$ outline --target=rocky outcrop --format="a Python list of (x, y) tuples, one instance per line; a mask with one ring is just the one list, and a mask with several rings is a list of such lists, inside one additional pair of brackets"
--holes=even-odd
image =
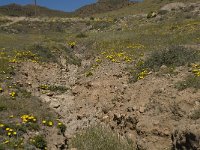
[(173, 148), (171, 149), (176, 150), (199, 150), (200, 148), (200, 130), (199, 125), (192, 125), (194, 126), (184, 127), (180, 127), (174, 130), (174, 131), (171, 137), (172, 138)]

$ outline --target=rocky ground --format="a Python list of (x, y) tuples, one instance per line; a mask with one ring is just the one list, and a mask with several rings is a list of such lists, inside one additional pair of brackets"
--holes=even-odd
[[(175, 88), (175, 84), (185, 78), (189, 74), (187, 67), (180, 67), (176, 69), (177, 75), (163, 74), (163, 71), (168, 67), (162, 66), (159, 72), (152, 73), (146, 78), (135, 83), (130, 83), (130, 73), (126, 69), (126, 63), (118, 63), (104, 62), (97, 68), (92, 76), (87, 77), (82, 72), (86, 65), (90, 65), (90, 60), (86, 64), (84, 59), (80, 67), (73, 65), (59, 66), (55, 64), (45, 64), (41, 65), (33, 63), (23, 63), (19, 71), (21, 73), (16, 77), (16, 81), (20, 80), (25, 87), (26, 85), (30, 92), (39, 97), (58, 113), (61, 117), (62, 122), (66, 123), (67, 129), (64, 137), (61, 141), (54, 138), (50, 145), (51, 149), (55, 149), (54, 145), (62, 145), (65, 140), (71, 138), (77, 132), (87, 128), (92, 125), (102, 124), (107, 126), (116, 131), (121, 135), (129, 138), (134, 141), (138, 149), (171, 149), (172, 146), (177, 147), (185, 145), (189, 149), (195, 149), (195, 147), (199, 147), (198, 142), (198, 134), (199, 120), (191, 120), (189, 115), (199, 108), (199, 104), (200, 92), (190, 89), (180, 91)], [(42, 84), (49, 84), (49, 83), (68, 87), (70, 89), (66, 92), (61, 94), (53, 92), (42, 93), (38, 90), (38, 86)]]
[[(85, 47), (78, 45), (71, 49), (76, 57), (82, 61), (80, 65), (67, 63), (67, 58), (61, 53), (57, 63), (53, 62), (44, 63), (26, 62), (21, 62), (17, 64), (17, 73), (13, 81), (19, 84), (34, 96), (39, 98), (59, 115), (59, 120), (63, 122), (67, 127), (64, 134), (58, 135), (56, 129), (49, 129), (49, 135), (46, 135), (48, 143), (48, 149), (68, 149), (68, 142), (78, 133), (91, 126), (98, 125), (106, 126), (116, 132), (122, 137), (126, 137), (134, 143), (135, 149), (142, 150), (167, 150), (174, 149), (181, 150), (185, 149), (190, 150), (198, 150), (200, 147), (200, 94), (199, 89), (189, 88), (182, 90), (177, 89), (177, 83), (184, 80), (192, 71), (189, 64), (175, 67), (173, 73), (169, 72), (169, 67), (164, 64), (160, 66), (158, 70), (154, 71), (149, 71), (145, 78), (135, 82), (131, 82), (132, 75), (129, 69), (136, 64), (136, 60), (129, 63), (125, 61), (117, 62), (101, 58), (100, 54), (88, 58)], [(144, 14), (141, 15), (131, 16), (124, 18), (117, 22), (120, 26), (114, 25), (107, 30), (95, 30), (96, 33), (116, 30), (120, 30), (125, 26), (132, 27), (131, 22), (133, 18), (143, 18), (139, 21), (144, 22)], [(165, 6), (160, 9), (162, 11), (169, 11), (180, 9), (195, 7), (191, 12), (199, 15), (199, 4), (172, 3)], [(52, 91), (39, 88), (42, 85), (55, 85), (58, 87), (64, 87), (68, 89), (63, 92)], [(198, 42), (192, 44), (183, 45), (188, 48), (194, 48), (200, 52), (200, 47)], [(23, 18), (15, 18), (13, 22), (2, 25), (2, 27), (7, 27), (25, 19)], [(161, 21), (161, 17), (169, 20), (168, 16), (162, 16), (158, 15), (157, 18), (146, 23), (153, 23)], [(98, 63), (91, 71), (87, 71), (94, 63)], [(148, 55), (148, 52), (141, 58), (145, 60)], [(94, 29), (91, 31), (93, 34)]]

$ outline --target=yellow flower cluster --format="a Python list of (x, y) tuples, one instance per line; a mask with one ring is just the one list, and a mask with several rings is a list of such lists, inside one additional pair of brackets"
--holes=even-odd
[(124, 61), (128, 63), (132, 61), (132, 59), (129, 55), (122, 51), (120, 52), (115, 52), (112, 48), (112, 51), (110, 52), (105, 52), (105, 51), (101, 53), (101, 54), (106, 56), (104, 57), (112, 62), (121, 63), (119, 62)]
[(13, 99), (14, 98), (17, 96), (17, 93), (13, 91), (13, 92), (10, 93), (10, 95)]
[(62, 126), (63, 125), (60, 121), (58, 124), (58, 126)]
[(98, 58), (99, 59), (94, 60), (98, 63), (101, 63), (102, 61), (102, 60)]
[(6, 127), (8, 128), (4, 129), (6, 130), (8, 136), (17, 135), (17, 132), (15, 131), (11, 128)]
[(26, 61), (37, 62), (39, 59), (36, 54), (35, 54), (30, 51), (21, 51), (23, 52), (15, 50), (14, 52), (14, 56), (12, 56), (9, 60), (10, 63), (17, 63), (22, 61)]
[(54, 123), (52, 122), (54, 121), (49, 121), (43, 120), (42, 123), (43, 124), (47, 126), (52, 127)]
[(49, 86), (48, 88), (48, 85), (40, 85), (40, 89), (44, 90), (48, 90)]
[(200, 77), (200, 65), (198, 64), (192, 64), (192, 71), (195, 76)]
[(136, 81), (143, 79), (149, 74), (149, 72), (147, 68), (144, 68), (143, 64), (144, 66), (144, 61), (140, 59), (141, 60), (137, 60), (139, 61), (135, 64), (135, 68), (132, 73), (133, 73), (133, 75)]
[(0, 124), (0, 128), (4, 127), (5, 125), (4, 124)]
[(69, 42), (68, 44), (72, 49), (76, 46), (76, 42), (72, 41), (74, 42)]
[(143, 70), (143, 71), (138, 74), (138, 80), (144, 79), (148, 74), (148, 71), (144, 69)]
[(33, 123), (37, 121), (37, 119), (32, 115), (22, 115), (21, 118), (23, 123), (27, 123), (32, 122)]
[(11, 141), (7, 140), (6, 140), (2, 143), (5, 144), (7, 144)]

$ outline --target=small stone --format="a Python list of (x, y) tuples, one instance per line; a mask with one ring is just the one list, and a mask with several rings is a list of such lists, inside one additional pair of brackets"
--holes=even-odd
[(103, 122), (109, 122), (109, 116), (107, 115), (105, 116), (103, 116), (102, 121)]
[(29, 81), (28, 84), (30, 87), (32, 85)]
[(145, 107), (140, 107), (139, 110), (140, 113), (144, 113), (145, 111)]
[(55, 93), (47, 93), (47, 96), (52, 97), (54, 94)]
[(132, 107), (128, 107), (127, 110), (127, 112), (133, 112), (134, 110), (134, 108)]
[(81, 115), (77, 115), (77, 120), (81, 120), (85, 117), (87, 117), (87, 115), (85, 114)]
[(195, 105), (198, 106), (200, 106), (200, 102), (199, 101), (195, 101)]
[(166, 65), (163, 65), (159, 68), (164, 71), (165, 70), (168, 68)]
[(152, 123), (155, 125), (159, 125), (160, 122), (157, 120)]

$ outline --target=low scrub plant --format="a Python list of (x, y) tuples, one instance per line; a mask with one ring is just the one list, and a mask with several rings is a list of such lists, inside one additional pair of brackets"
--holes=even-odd
[(181, 81), (176, 84), (176, 88), (179, 90), (183, 90), (189, 88), (191, 88), (200, 89), (200, 77), (198, 76), (193, 75), (189, 75), (184, 81)]
[(156, 51), (151, 54), (144, 63), (144, 66), (147, 68), (154, 69), (152, 70), (157, 70), (163, 65), (164, 65), (168, 67), (176, 67), (181, 66), (192, 63), (196, 61), (200, 60), (200, 55), (199, 51), (191, 49), (186, 48), (181, 46), (173, 46), (167, 49), (164, 49), (160, 51)]
[(81, 133), (76, 135), (70, 142), (70, 146), (79, 150), (123, 150), (132, 150), (134, 149), (132, 143), (127, 141), (127, 140), (120, 138), (117, 134), (110, 130), (106, 128), (100, 127), (90, 127), (85, 131)]

